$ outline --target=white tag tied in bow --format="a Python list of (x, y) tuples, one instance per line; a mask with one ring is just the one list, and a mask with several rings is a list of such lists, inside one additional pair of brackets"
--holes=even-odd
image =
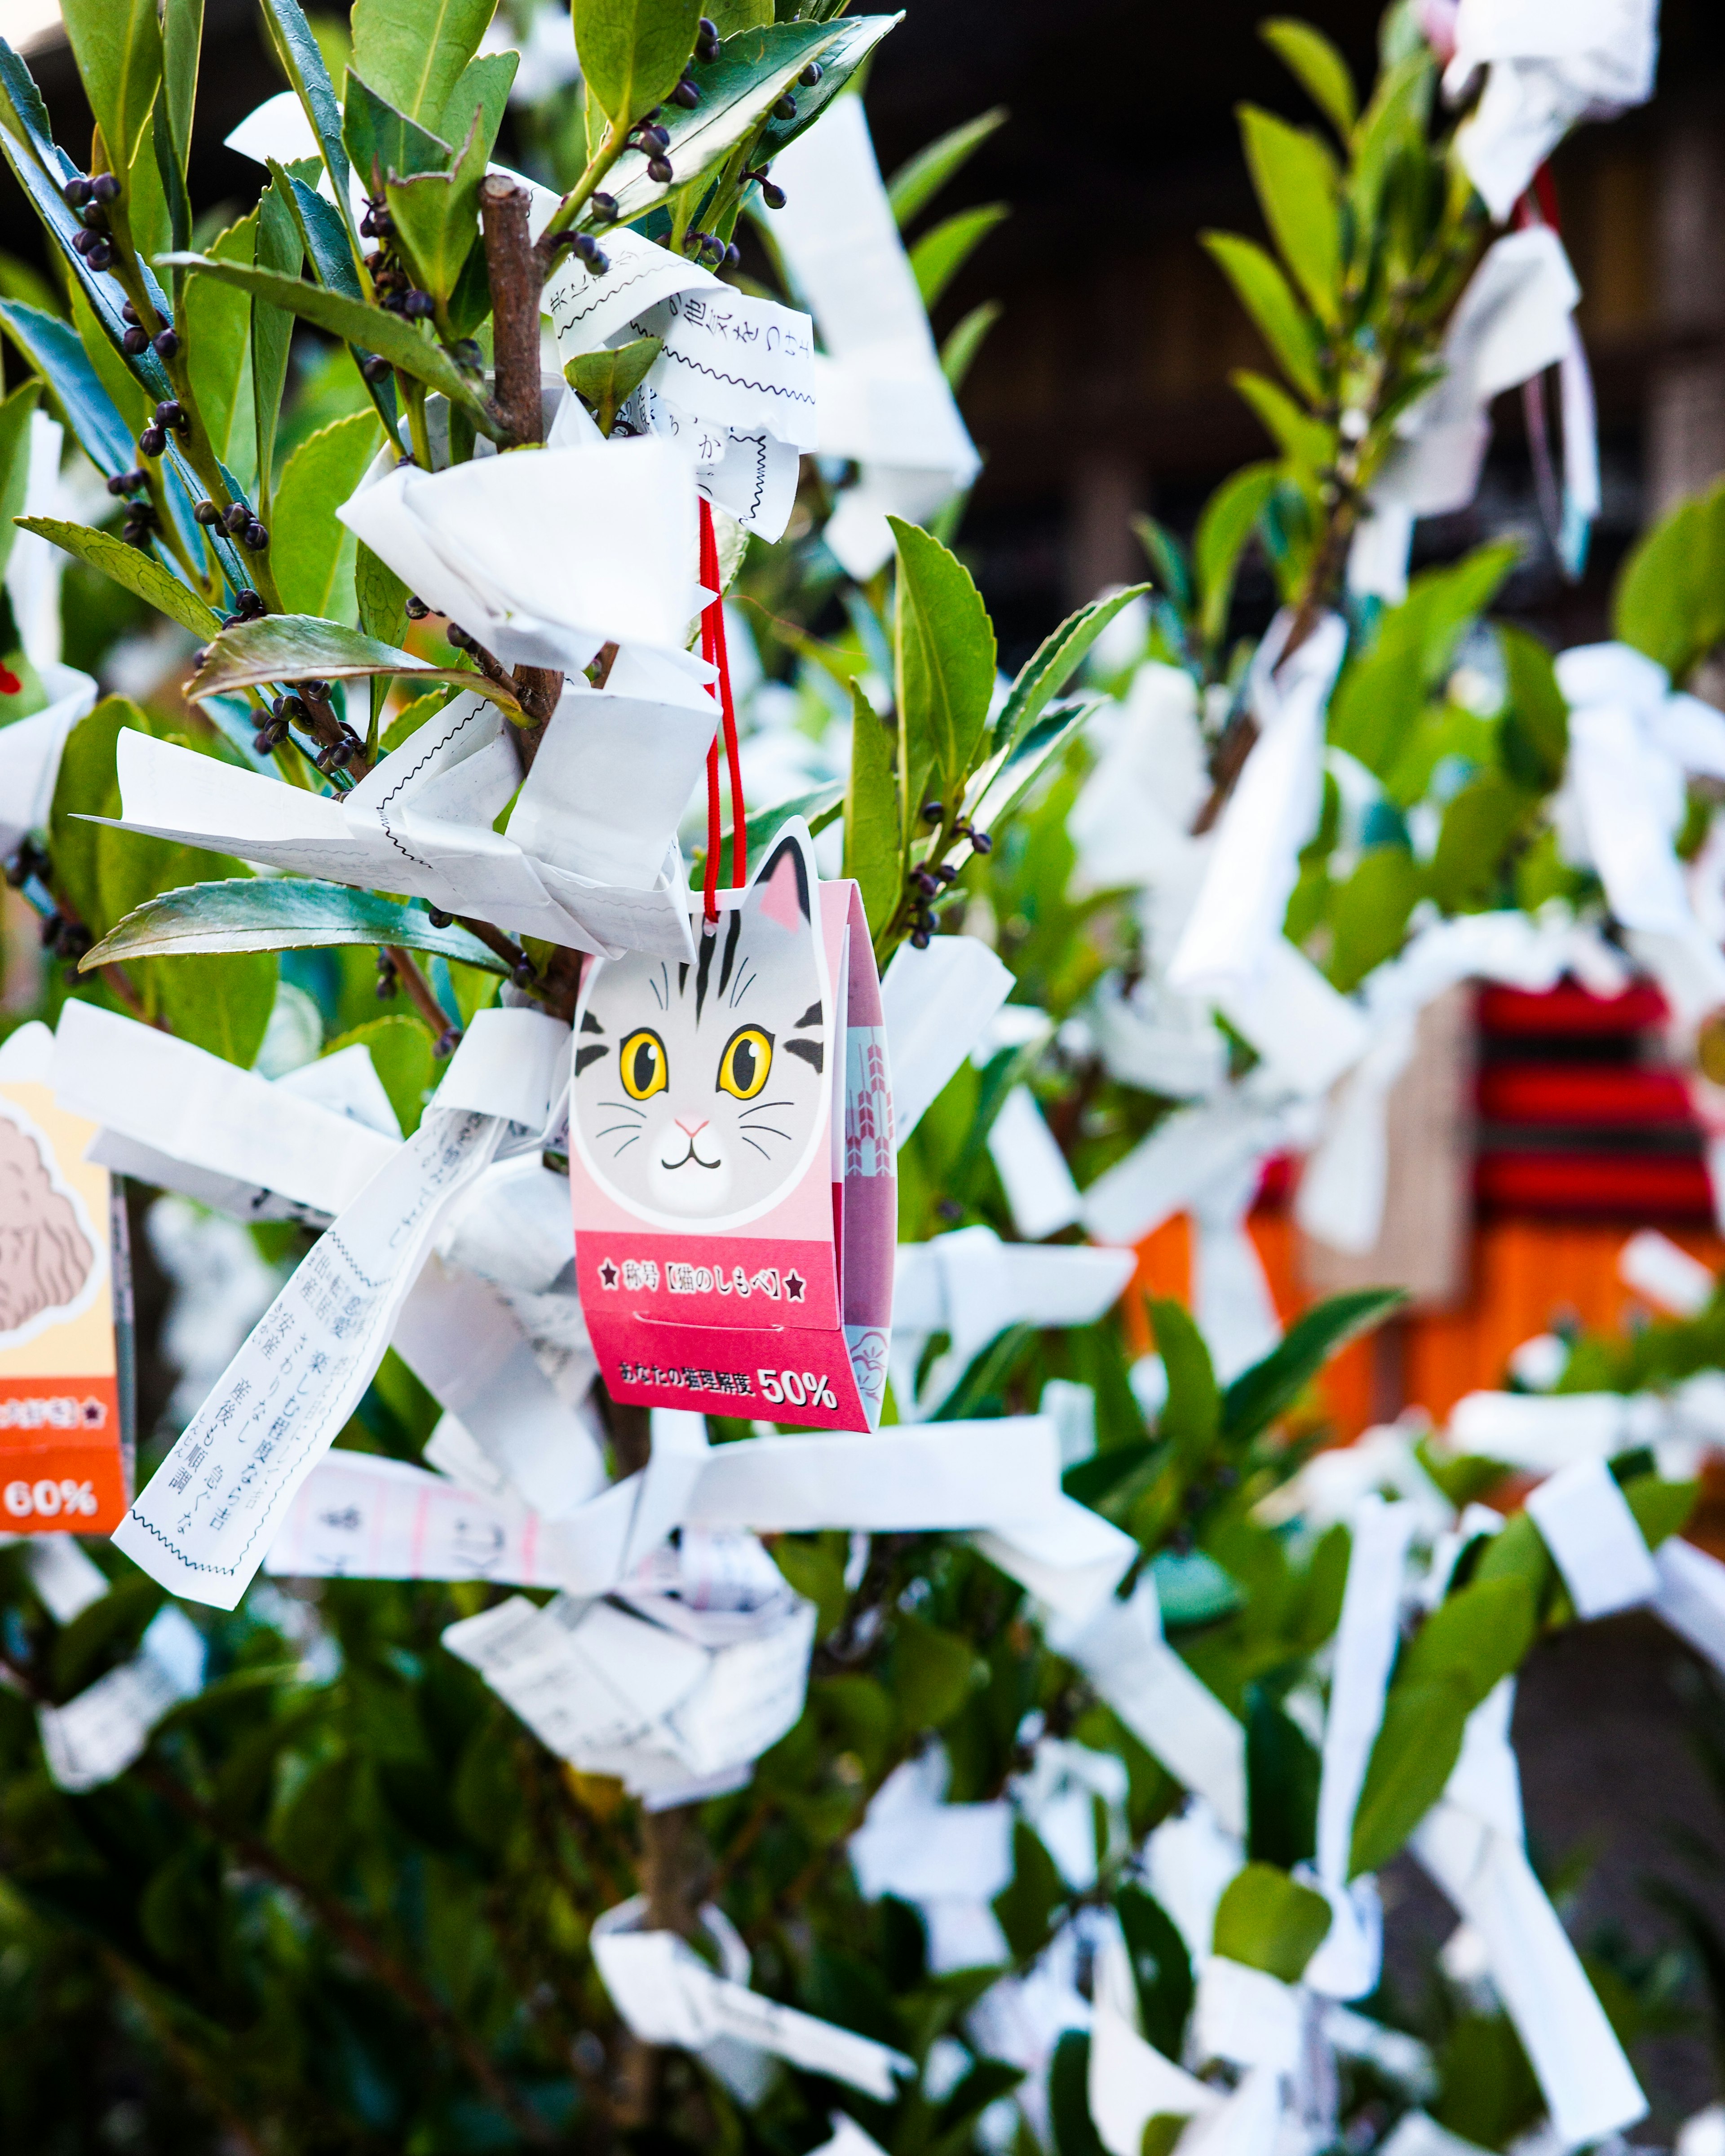
[(41, 1705), (37, 1711), (38, 1727), (51, 1777), (59, 1787), (75, 1794), (115, 1779), (141, 1756), (154, 1725), (181, 1700), (194, 1696), (202, 1687), (205, 1658), (204, 1640), (184, 1613), (171, 1604), (162, 1609), (147, 1628), (136, 1655), (105, 1674), (64, 1706)]
[[(568, 1029), (552, 1019), (529, 1011), (492, 1010), (477, 1014), (418, 1132), (393, 1152), (345, 1209), (280, 1291), (116, 1533), (116, 1544), (173, 1593), (233, 1609), (264, 1559), (299, 1485), (326, 1451), (377, 1368), (398, 1316), (443, 1220), (465, 1188), (510, 1140), (534, 1145), (555, 1098)], [(478, 1099), (496, 1101), (500, 1113), (466, 1105)]]
[(730, 2038), (775, 2054), (798, 2067), (845, 2082), (884, 2103), (896, 2096), (896, 2077), (915, 2072), (913, 2061), (899, 2051), (773, 2001), (747, 1988), (747, 1954), (715, 1909), (703, 1911), (703, 1922), (717, 1938), (726, 1964), (724, 1975), (716, 1974), (686, 1942), (670, 1932), (644, 1932), (637, 1928), (646, 1912), (645, 1897), (637, 1897), (606, 1912), (593, 1924), (591, 1938), (595, 1963), (619, 2012), (635, 2035), (646, 2042), (703, 2051), (717, 2039)]
[(942, 370), (927, 318), (879, 172), (860, 99), (841, 98), (775, 160), (774, 172), (788, 198), (773, 218), (773, 233), (800, 295), (811, 306), (828, 356), (817, 367), (818, 447), (824, 455), (857, 459), (864, 466), (860, 483), (847, 492), (824, 532), (827, 545), (853, 577), (870, 576), (892, 552), (889, 512), (920, 522), (974, 476), (979, 463)]
[(990, 1904), (1013, 1878), (1012, 1808), (1005, 1800), (952, 1804), (942, 1801), (949, 1769), (945, 1749), (937, 1742), (915, 1759), (905, 1762), (881, 1785), (846, 1846), (860, 1891), (870, 1902), (889, 1894), (917, 1907), (928, 1936), (930, 1966), (935, 1973), (1009, 1959), (1009, 1953)]
[(78, 670), (56, 664), (44, 664), (39, 669), (49, 702), (44, 709), (0, 729), (0, 858), (11, 854), (28, 834), (47, 826), (65, 741), (73, 726), (95, 706), (97, 683)]
[(1348, 567), (1350, 588), (1398, 603), (1406, 595), (1409, 547), (1414, 518), (1461, 510), (1474, 499), (1490, 434), (1490, 406), (1497, 395), (1561, 363), (1572, 350), (1572, 316), (1581, 292), (1561, 242), (1548, 226), (1533, 226), (1501, 238), (1486, 252), (1457, 304), (1446, 329), (1441, 354), (1445, 374), (1397, 422), (1397, 443), (1368, 492), (1369, 513), (1356, 536)]

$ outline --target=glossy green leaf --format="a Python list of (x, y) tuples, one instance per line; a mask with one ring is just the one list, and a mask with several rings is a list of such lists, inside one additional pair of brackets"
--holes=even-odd
[(583, 77), (614, 127), (623, 129), (666, 101), (693, 49), (700, 11), (696, 0), (573, 0), (573, 28)]
[(760, 137), (761, 156), (768, 161), (807, 131), (850, 85), (883, 38), (904, 18), (901, 13), (835, 19), (839, 11), (836, 7), (809, 9), (811, 27), (817, 14), (822, 17), (832, 39), (819, 50), (821, 80), (812, 88), (798, 83), (792, 92), (797, 111), (789, 120), (770, 113)]
[(1650, 1549), (1655, 1549), (1687, 1524), (1701, 1495), (1701, 1484), (1693, 1481), (1666, 1481), (1653, 1472), (1630, 1477), (1622, 1485), (1622, 1492)]
[(1535, 1626), (1535, 1599), (1527, 1579), (1513, 1575), (1472, 1581), (1450, 1595), (1426, 1620), (1403, 1655), (1394, 1684), (1419, 1686), (1451, 1677), (1462, 1686), (1472, 1707), (1481, 1704), (1502, 1679), (1515, 1671), (1532, 1644)]
[(156, 0), (62, 0), (61, 15), (95, 124), (100, 130), (114, 170), (126, 176), (147, 126), (150, 112), (162, 80), (162, 45)]
[(1180, 1304), (1171, 1300), (1149, 1299), (1147, 1307), (1168, 1382), (1168, 1394), (1158, 1421), (1158, 1435), (1171, 1441), (1189, 1468), (1196, 1468), (1206, 1456), (1219, 1432), (1221, 1399), (1208, 1349), (1190, 1315)]
[(1677, 684), (1725, 638), (1725, 480), (1697, 497), (1681, 503), (1637, 542), (1620, 574), (1612, 603), (1615, 635), (1663, 665)]
[(152, 555), (127, 544), (116, 534), (53, 518), (27, 517), (18, 520), (19, 528), (34, 532), (104, 573), (200, 637), (206, 638), (219, 627), (219, 618)]
[(1321, 321), (1332, 326), (1338, 321), (1342, 264), (1338, 171), (1332, 154), (1316, 134), (1294, 127), (1259, 108), (1246, 105), (1239, 110), (1246, 157), (1265, 218), (1281, 257)]
[(1092, 2120), (1088, 2101), (1089, 2058), (1091, 2039), (1087, 2030), (1068, 2029), (1059, 2035), (1049, 2065), (1048, 2101), (1054, 2156), (1106, 2156)]
[(343, 141), (355, 171), (369, 193), (376, 194), (390, 175), (441, 174), (449, 170), (455, 152), (453, 146), (413, 121), (369, 85), (356, 69), (349, 69), (344, 89)]
[(418, 950), (497, 973), (502, 963), (478, 938), (455, 925), (438, 928), (424, 909), (347, 886), (290, 877), (266, 877), (200, 883), (149, 896), (117, 923), (101, 944), (82, 961), (85, 968), (135, 957), (366, 945), (393, 945)]
[(1496, 629), (1507, 676), (1507, 706), (1502, 723), (1502, 754), (1506, 768), (1518, 782), (1542, 791), (1557, 788), (1562, 779), (1568, 758), (1568, 705), (1557, 680), (1550, 652), (1527, 631), (1499, 624)]
[(0, 117), (56, 187), (77, 170), (54, 141), (51, 118), (26, 62), (3, 38), (0, 42)]
[(955, 398), (960, 392), (982, 344), (1004, 311), (1004, 304), (994, 299), (981, 302), (965, 315), (947, 336), (941, 347), (941, 363), (944, 373)]
[(475, 57), (495, 11), (495, 0), (355, 0), (352, 15), (352, 67), (402, 112), (429, 128), (435, 128), (459, 80)]
[(910, 769), (901, 771), (901, 789), (932, 767), (944, 793), (955, 790), (968, 775), (987, 719), (995, 675), (995, 639), (985, 608), (970, 574), (949, 551), (921, 528), (890, 516), (898, 553), (899, 573), (896, 662), (897, 699), (906, 732)]
[(1004, 124), (1009, 116), (1005, 107), (999, 105), (947, 131), (901, 166), (886, 186), (896, 223), (902, 228), (909, 224), (988, 139)]
[(349, 204), (349, 162), (342, 141), (342, 117), (324, 59), (298, 0), (260, 0), (267, 28), (278, 59), (299, 99), (320, 144), (334, 195), (333, 214), (342, 222), (351, 247), (357, 253), (359, 244)]
[(932, 311), (955, 276), (988, 235), (1011, 213), (1007, 205), (996, 203), (961, 211), (932, 228), (911, 249), (909, 259), (925, 308)]
[(1226, 1388), (1221, 1424), (1224, 1439), (1237, 1443), (1256, 1435), (1285, 1411), (1328, 1360), (1345, 1342), (1378, 1325), (1406, 1300), (1399, 1289), (1371, 1289), (1330, 1296), (1303, 1313), (1271, 1353), (1241, 1373)]
[(858, 883), (871, 939), (878, 939), (896, 907), (903, 888), (904, 835), (901, 826), (901, 802), (896, 765), (896, 726), (879, 718), (856, 680), (850, 684), (853, 714), (850, 773), (845, 804), (844, 875)]
[[(835, 821), (842, 811), (845, 791), (844, 782), (834, 780), (766, 808), (749, 808), (747, 821), (747, 866), (757, 865), (784, 825), (794, 818), (806, 821), (813, 836)], [(732, 879), (732, 828), (727, 824), (721, 829), (720, 854), (720, 883), (727, 886)], [(691, 848), (691, 888), (701, 888), (704, 880), (706, 848), (701, 844)]]
[(1317, 331), (1271, 256), (1260, 245), (1238, 235), (1206, 231), (1200, 240), (1226, 275), (1272, 355), (1292, 385), (1313, 405), (1322, 403), (1323, 393)]
[(165, 121), (167, 141), (176, 172), (183, 182), (189, 160), (204, 17), (204, 0), (162, 0), (161, 24), (163, 49), (163, 83), (160, 111)]
[(583, 354), (565, 363), (563, 372), (567, 382), (592, 409), (602, 434), (609, 437), (619, 410), (641, 382), (663, 350), (663, 340), (643, 336), (619, 347)]
[(451, 144), (465, 143), (477, 121), (482, 156), (488, 157), (495, 146), (519, 64), (519, 54), (506, 51), (476, 58), (467, 64), (449, 94), (434, 131)]
[(383, 672), (428, 683), (446, 681), (499, 705), (506, 712), (520, 709), (509, 692), (473, 670), (440, 667), (334, 623), (304, 615), (268, 615), (223, 631), (210, 642), (205, 660), (186, 692), (193, 701), (265, 683), (314, 680), (362, 679)]
[(214, 277), (289, 311), (351, 344), (387, 357), (393, 365), (470, 409), (477, 426), (490, 434), (498, 431), (478, 388), (450, 362), (439, 346), (407, 320), (337, 291), (270, 272), (213, 260), (201, 254), (166, 258), (199, 275)]
[(1293, 18), (1277, 18), (1260, 24), (1260, 35), (1276, 52), (1344, 140), (1351, 133), (1358, 116), (1358, 100), (1347, 62), (1333, 44), (1312, 24)]
[(1276, 487), (1280, 475), (1274, 464), (1258, 464), (1244, 467), (1223, 482), (1207, 501), (1194, 535), (1194, 560), (1200, 603), (1199, 624), (1204, 640), (1213, 649), (1219, 646), (1226, 631), (1234, 584), (1241, 556)]
[(326, 1057), (356, 1045), (366, 1049), (405, 1137), (418, 1127), (428, 1092), (433, 1088), (437, 1073), (434, 1037), (422, 1016), (401, 1014), (375, 1019), (326, 1043), (323, 1054)]
[(1440, 1795), (1460, 1754), (1467, 1717), (1473, 1708), (1470, 1691), (1461, 1679), (1452, 1672), (1422, 1683), (1396, 1686), (1391, 1693), (1371, 1755), (1354, 1820), (1350, 1858), (1350, 1876), (1378, 1870), (1397, 1855)]
[(1296, 1864), (1312, 1861), (1316, 1853), (1318, 1794), (1322, 1779), (1322, 1756), (1306, 1734), (1262, 1686), (1253, 1685), (1247, 1694), (1245, 1761), (1247, 1785), (1247, 1854), (1253, 1859), (1291, 1870)]
[[(990, 757), (972, 780), (966, 794), (966, 811), (974, 828), (990, 832), (1007, 819), (1044, 774), (1059, 763), (1090, 718), (1102, 706), (1099, 697), (1066, 700), (1050, 705), (1009, 749)], [(950, 856), (956, 864), (969, 856), (968, 846)]]
[(1446, 914), (1485, 911), (1497, 904), (1509, 851), (1538, 808), (1539, 797), (1497, 772), (1485, 772), (1468, 782), (1448, 803), (1443, 815), (1437, 845), (1426, 872), (1427, 890)]
[[(182, 311), (187, 334), (187, 362), (198, 404), (216, 454), (238, 477), (249, 499), (256, 473), (256, 405), (253, 388), (252, 303), (247, 293), (210, 278), (189, 279)], [(215, 259), (254, 266), (259, 214), (254, 210), (228, 228), (210, 244), (208, 251)]]
[(0, 577), (3, 574), (15, 541), (16, 529), (13, 520), (23, 511), (28, 481), (31, 453), (30, 418), (41, 397), (41, 383), (30, 379), (16, 388), (0, 404)]
[(1178, 2061), (1181, 2058), (1186, 2023), (1194, 2001), (1195, 1989), (1189, 1954), (1182, 1935), (1158, 1902), (1139, 1886), (1128, 1883), (1117, 1891), (1114, 1902), (1131, 1962), (1144, 2035), (1163, 2055)]
[(1320, 475), (1334, 461), (1338, 444), (1335, 429), (1312, 417), (1278, 384), (1250, 370), (1239, 369), (1231, 373), (1229, 380), (1253, 410), (1284, 454), (1306, 474)]
[[(363, 634), (391, 646), (398, 644), (406, 628), (405, 601), (408, 595), (406, 583), (362, 542), (357, 547), (354, 563), (354, 587), (359, 627)], [(393, 684), (393, 677), (382, 674), (372, 676), (370, 685), (372, 729), (375, 732), (380, 726), (383, 708)]]
[[(255, 300), (251, 304), (252, 383), (258, 501), (267, 524), (275, 483), (275, 442), (285, 394), (294, 320), (290, 311)], [(304, 254), (304, 242), (292, 203), (290, 183), (277, 177), (261, 195), (257, 209), (254, 267), (298, 281)]]
[(358, 619), (354, 587), (355, 538), (335, 513), (355, 492), (381, 445), (381, 431), (374, 412), (366, 410), (349, 415), (313, 434), (299, 446), (284, 465), (275, 497), (270, 557), (286, 612), (321, 617), (353, 625)]
[(894, 1618), (889, 1681), (900, 1727), (907, 1735), (941, 1726), (959, 1711), (969, 1696), (979, 1667), (969, 1639), (939, 1628), (912, 1613), (901, 1611)]
[(1216, 1908), (1213, 1937), (1213, 1953), (1272, 1975), (1285, 1984), (1296, 1984), (1328, 1932), (1332, 1920), (1330, 1907), (1322, 1894), (1296, 1881), (1287, 1872), (1268, 1862), (1251, 1861), (1237, 1874), (1224, 1890)]
[(993, 726), (993, 737), (997, 750), (1009, 746), (1020, 738), (1040, 717), (1049, 701), (1064, 690), (1100, 635), (1125, 608), (1149, 592), (1149, 585), (1133, 585), (1082, 606), (1052, 632), (1020, 669)]
[(1326, 970), (1332, 983), (1344, 993), (1353, 990), (1376, 966), (1400, 950), (1412, 909), (1421, 894), (1421, 875), (1411, 854), (1402, 846), (1382, 845), (1364, 850), (1350, 875), (1336, 888), (1328, 909), (1332, 945)]

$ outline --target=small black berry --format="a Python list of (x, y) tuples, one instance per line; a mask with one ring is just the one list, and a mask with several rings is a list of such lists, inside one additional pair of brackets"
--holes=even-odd
[(127, 494), (130, 487), (130, 473), (110, 476), (106, 482), (106, 490), (112, 496), (120, 497)]
[(268, 529), (259, 521), (254, 518), (239, 536), (242, 542), (248, 550), (254, 552), (263, 551), (269, 544)]
[(200, 525), (207, 527), (219, 525), (222, 521), (222, 512), (213, 501), (207, 499), (198, 503), (194, 510), (195, 521)]
[(135, 326), (124, 330), (121, 340), (121, 350), (129, 356), (137, 357), (148, 348), (149, 340), (147, 334), (142, 327)]
[(793, 121), (797, 116), (797, 105), (793, 97), (788, 93), (775, 102), (772, 109), (773, 116), (783, 121)]
[(404, 610), (408, 619), (416, 621), (425, 619), (432, 610), (415, 595), (408, 595), (404, 603)]
[(80, 210), (92, 199), (91, 182), (88, 178), (80, 176), (67, 181), (62, 189), (63, 198), (69, 208)]
[(373, 355), (365, 360), (362, 367), (362, 376), (367, 383), (375, 386), (388, 379), (392, 372), (391, 363), (381, 356)]
[(105, 172), (95, 177), (91, 183), (91, 193), (95, 202), (103, 204), (110, 204), (118, 200), (121, 192), (121, 184), (117, 177), (110, 172)]
[(760, 188), (762, 202), (768, 208), (776, 210), (783, 208), (786, 201), (786, 196), (783, 189), (769, 180), (762, 179)]
[(403, 305), (403, 312), (411, 320), (425, 320), (432, 317), (435, 311), (435, 303), (429, 294), (419, 290), (411, 290), (406, 294)]
[(447, 928), (453, 924), (454, 916), (434, 907), (428, 907), (428, 917), (434, 927), (441, 929)]
[(139, 439), (139, 447), (144, 455), (150, 458), (160, 458), (163, 454), (167, 445), (167, 435), (162, 429), (153, 424), (145, 428)]
[(123, 302), (121, 310), (122, 319), (130, 325), (138, 326), (141, 320), (133, 304), (129, 300)]
[(673, 167), (668, 159), (660, 155), (649, 158), (647, 167), (648, 175), (655, 183), (665, 185), (670, 183), (675, 176)]
[(723, 267), (735, 270), (741, 263), (741, 249), (734, 242), (726, 246), (723, 259)]
[(987, 855), (992, 851), (992, 837), (985, 832), (973, 832), (971, 840), (973, 850), (979, 854)]
[(72, 244), (74, 250), (87, 259), (93, 249), (99, 244), (98, 235), (81, 228), (73, 234)]
[(938, 799), (931, 798), (923, 803), (921, 813), (924, 821), (932, 825), (940, 824), (944, 813), (943, 805)]
[(243, 503), (236, 502), (228, 506), (223, 513), (222, 520), (224, 529), (231, 536), (239, 536), (253, 520), (250, 511)]
[(614, 221), (618, 213), (618, 206), (615, 198), (607, 192), (595, 192), (589, 199), (590, 213), (604, 223)]
[(449, 1026), (439, 1038), (434, 1047), (434, 1059), (444, 1060), (450, 1056), (459, 1045), (462, 1036), (459, 1027)]
[(248, 618), (257, 618), (265, 613), (264, 603), (259, 593), (250, 587), (242, 587), (235, 593), (234, 603), (237, 610)]
[(823, 70), (818, 62), (810, 62), (801, 72), (798, 79), (803, 86), (813, 87), (821, 80)]
[(671, 93), (671, 101), (682, 109), (691, 110), (700, 104), (700, 91), (693, 82), (685, 79), (679, 83)]
[(160, 357), (166, 360), (174, 357), (179, 351), (179, 339), (172, 326), (163, 328), (152, 340), (153, 348)]
[(930, 932), (925, 929), (919, 927), (912, 931), (910, 939), (913, 947), (921, 950), (928, 948), (932, 939)]
[(159, 425), (177, 428), (184, 416), (182, 408), (177, 400), (171, 398), (159, 401), (155, 408), (154, 418)]

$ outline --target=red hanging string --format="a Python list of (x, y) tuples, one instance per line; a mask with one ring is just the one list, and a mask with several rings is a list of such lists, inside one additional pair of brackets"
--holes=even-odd
[[(732, 825), (732, 887), (740, 890), (747, 880), (747, 832), (741, 773), (738, 735), (728, 664), (721, 597), (716, 597), (701, 616), (702, 657), (718, 670), (713, 688), (721, 708), (721, 721), (707, 757), (708, 834), (705, 880), (705, 918), (710, 924), (717, 921), (716, 894), (721, 839), (719, 768), (719, 732), (723, 732), (727, 766)], [(703, 586), (718, 593), (721, 582), (716, 541), (711, 504), (704, 495), (700, 498), (700, 578)]]

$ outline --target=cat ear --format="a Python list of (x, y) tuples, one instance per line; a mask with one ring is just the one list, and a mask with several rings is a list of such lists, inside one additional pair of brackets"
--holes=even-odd
[(811, 870), (806, 836), (799, 831), (788, 831), (781, 836), (753, 879), (748, 897), (748, 910), (780, 927), (793, 932), (812, 919), (810, 893)]

